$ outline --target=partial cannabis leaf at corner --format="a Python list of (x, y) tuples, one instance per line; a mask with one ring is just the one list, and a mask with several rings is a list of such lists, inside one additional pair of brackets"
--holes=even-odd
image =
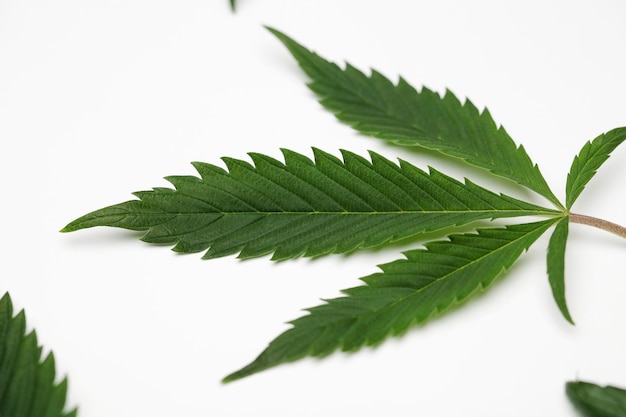
[(76, 417), (77, 409), (68, 412), (64, 412), (67, 389), (67, 379), (63, 379), (60, 383), (55, 384), (55, 363), (53, 354), (49, 353), (42, 362), (41, 358), (42, 348), (38, 346), (37, 336), (34, 331), (26, 334), (26, 324), (25, 315), (23, 310), (13, 317), (13, 306), (8, 292), (0, 300), (0, 417)]
[(589, 382), (581, 381), (573, 381), (566, 384), (566, 393), (575, 406), (588, 417), (622, 417), (626, 416), (626, 389), (610, 386), (601, 386)]

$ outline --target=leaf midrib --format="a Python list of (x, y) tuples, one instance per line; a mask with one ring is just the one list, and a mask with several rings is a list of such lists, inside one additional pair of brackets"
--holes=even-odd
[(213, 214), (234, 215), (247, 215), (254, 214), (277, 215), (385, 215), (408, 214), (440, 214), (444, 213), (451, 214), (497, 213), (520, 213), (521, 215), (554, 217), (562, 214), (562, 212), (557, 210), (526, 210), (522, 209), (512, 210), (495, 210), (425, 210), (408, 211), (404, 210), (392, 211), (374, 211), (370, 212), (356, 211), (345, 211), (341, 212), (337, 211), (268, 211), (234, 211), (180, 212), (167, 212), (141, 213), (141, 216), (161, 216), (169, 214), (172, 215), (209, 215)]

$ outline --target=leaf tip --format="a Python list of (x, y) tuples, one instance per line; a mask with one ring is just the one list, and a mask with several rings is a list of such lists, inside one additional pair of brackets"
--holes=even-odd
[(283, 33), (272, 27), (268, 25), (263, 25), (263, 27), (271, 33), (278, 37), (285, 36)]
[(90, 226), (85, 226), (84, 219), (85, 221), (86, 216), (84, 216), (79, 218), (72, 221), (59, 230), (60, 233), (68, 233), (80, 230)]
[(567, 306), (564, 306), (563, 310), (562, 308), (562, 313), (567, 322), (573, 326), (577, 325), (576, 324), (573, 319), (571, 315)]
[(245, 372), (245, 371), (247, 367), (232, 373), (224, 377), (221, 381), (221, 383), (225, 385), (234, 382), (243, 378), (251, 374), (250, 372)]
[(265, 25), (265, 28), (283, 43), (296, 59), (300, 61), (302, 57), (310, 54), (311, 52), (306, 48), (284, 33), (270, 26)]
[(221, 380), (221, 383), (225, 385), (235, 381), (237, 378), (233, 376), (235, 374), (229, 374)]
[(226, 376), (221, 380), (222, 384), (227, 384), (247, 377), (268, 369), (281, 363), (284, 363), (285, 361), (278, 360), (278, 361), (268, 358), (266, 350), (259, 355), (256, 359), (247, 365), (240, 369)]
[(263, 27), (267, 30), (279, 40), (286, 45), (291, 41), (293, 41), (289, 37), (282, 32), (268, 25), (264, 25)]

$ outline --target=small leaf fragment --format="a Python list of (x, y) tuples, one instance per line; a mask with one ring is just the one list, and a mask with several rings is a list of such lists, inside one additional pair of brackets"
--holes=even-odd
[(286, 35), (272, 28), (268, 28), (288, 49), (304, 71), (313, 81), (308, 85), (320, 98), (320, 103), (338, 118), (363, 134), (387, 140), (402, 146), (416, 146), (438, 151), (446, 155), (460, 159), (524, 186), (547, 198), (558, 207), (563, 207), (547, 184), (537, 165), (533, 163), (523, 147), (518, 147), (504, 129), (497, 126), (486, 108), (482, 113), (468, 100), (463, 104), (448, 90), (443, 97), (425, 87), (419, 92), (401, 77), (396, 86), (381, 74), (373, 69), (369, 77), (348, 63), (344, 70), (304, 47)]
[(231, 158), (223, 158), (230, 171), (205, 163), (193, 163), (201, 177), (185, 176), (166, 177), (176, 189), (161, 188), (135, 193), (139, 200), (133, 200), (94, 211), (68, 224), (62, 231), (67, 232), (97, 226), (110, 226), (148, 232), (141, 239), (147, 242), (174, 245), (174, 251), (184, 253), (206, 251), (204, 258), (213, 258), (239, 253), (240, 258), (258, 257), (272, 253), (275, 260), (347, 252), (358, 248), (369, 247), (431, 231), (481, 220), (531, 215), (552, 216), (561, 213), (486, 190), (468, 180), (463, 184), (433, 169), (428, 173), (402, 160), (399, 165), (371, 151), (369, 160), (348, 151), (342, 151), (343, 160), (314, 148), (315, 161), (293, 151), (283, 150), (284, 163), (262, 154), (250, 153), (254, 164)]
[(570, 209), (585, 187), (605, 161), (609, 158), (611, 153), (626, 139), (626, 127), (620, 127), (600, 135), (593, 140), (585, 144), (578, 155), (574, 159), (567, 177), (566, 190), (566, 208)]
[(15, 369), (4, 401), (2, 405), (3, 414), (10, 416), (27, 416), (33, 403), (33, 397), (36, 386), (37, 366), (41, 353), (41, 349), (37, 345), (36, 333), (32, 332), (22, 339), (19, 352), (16, 361), (14, 365)]
[(54, 385), (55, 373), (54, 360), (52, 354), (48, 355), (45, 360), (40, 362), (42, 348), (38, 345), (36, 333), (32, 332), (25, 334), (26, 326), (25, 315), (23, 311), (14, 316), (10, 297), (7, 292), (0, 300), (0, 417), (65, 417), (76, 416), (77, 409), (64, 413), (67, 384), (66, 380)]
[(626, 390), (624, 389), (612, 386), (600, 386), (592, 383), (580, 381), (566, 383), (566, 392), (570, 400), (588, 417), (622, 417), (626, 416)]
[(565, 266), (565, 252), (568, 233), (569, 217), (565, 216), (557, 223), (549, 242), (547, 254), (547, 266), (549, 281), (554, 299), (561, 312), (567, 321), (574, 324), (566, 303), (565, 290), (565, 276), (564, 272)]
[(309, 356), (322, 357), (336, 350), (351, 351), (378, 344), (390, 335), (399, 335), (415, 324), (422, 323), (434, 315), (443, 313), (453, 305), (460, 303), (479, 290), (487, 288), (503, 270), (507, 270), (526, 249), (558, 220), (552, 219), (541, 222), (480, 230), (476, 233), (453, 235), (446, 241), (434, 241), (426, 244), (424, 249), (413, 250), (405, 253), (406, 258), (380, 266), (383, 271), (362, 279), (367, 285), (344, 290), (345, 297), (328, 300), (322, 305), (308, 309), (309, 314), (291, 322), (293, 327), (281, 334), (250, 364), (224, 378), (223, 382), (230, 382), (287, 362), (294, 361)]

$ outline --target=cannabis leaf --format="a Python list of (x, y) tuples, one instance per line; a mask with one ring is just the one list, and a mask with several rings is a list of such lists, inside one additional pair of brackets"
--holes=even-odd
[(323, 305), (308, 309), (309, 314), (291, 322), (293, 327), (279, 336), (249, 365), (225, 378), (223, 382), (230, 382), (283, 363), (309, 356), (325, 356), (337, 349), (348, 351), (355, 350), (365, 345), (376, 345), (390, 334), (397, 335), (406, 331), (410, 326), (424, 321), (433, 315), (442, 313), (454, 304), (462, 302), (478, 290), (487, 288), (501, 272), (510, 267), (521, 254), (557, 220), (551, 219), (542, 222), (479, 230), (477, 234), (451, 235), (448, 241), (429, 242), (425, 248), (406, 252), (405, 258), (381, 266), (382, 272), (361, 279), (368, 285), (343, 290), (345, 297), (329, 300)]
[(571, 401), (582, 411), (589, 417), (622, 417), (626, 416), (626, 390), (611, 386), (606, 386), (602, 387), (588, 382), (580, 381), (568, 382), (566, 385), (566, 392)]
[[(323, 305), (309, 310), (309, 314), (291, 323), (293, 328), (280, 335), (249, 365), (225, 378), (226, 383), (280, 364), (308, 356), (323, 356), (336, 349), (351, 350), (380, 342), (389, 334), (400, 334), (411, 325), (425, 320), (435, 312), (441, 312), (453, 302), (462, 300), (478, 287), (486, 287), (501, 270), (508, 268), (527, 247), (550, 226), (556, 224), (548, 249), (548, 276), (555, 300), (565, 318), (573, 323), (565, 298), (565, 249), (570, 221), (593, 225), (626, 237), (626, 229), (604, 220), (569, 213), (569, 209), (584, 187), (613, 150), (626, 138), (626, 128), (619, 128), (602, 135), (586, 145), (574, 161), (568, 179), (566, 209), (556, 198), (522, 147), (517, 147), (502, 128), (497, 128), (486, 110), (481, 114), (468, 100), (463, 106), (449, 91), (443, 98), (425, 88), (419, 93), (401, 78), (396, 86), (378, 72), (372, 71), (370, 78), (348, 64), (344, 70), (311, 52), (282, 33), (270, 28), (271, 32), (282, 41), (313, 81), (309, 86), (321, 97), (321, 103), (339, 118), (363, 133), (389, 140), (402, 145), (418, 145), (457, 157), (532, 189), (547, 198), (563, 210), (560, 218), (538, 223), (528, 239), (507, 241), (505, 236), (517, 228), (526, 228), (534, 225), (510, 226), (506, 229), (481, 230), (476, 236), (451, 237), (449, 243), (429, 243), (416, 262), (411, 262), (411, 251), (405, 260), (383, 266), (377, 279), (365, 278), (366, 286), (344, 291), (347, 297), (328, 301)], [(475, 266), (482, 266), (481, 258), (471, 259), (474, 248), (486, 249), (482, 244), (486, 236), (500, 238), (503, 246), (491, 245), (492, 254), (484, 258), (493, 270), (461, 268), (465, 286), (456, 286), (436, 274), (441, 270), (444, 277), (455, 265), (454, 258), (433, 258), (448, 250)], [(465, 244), (457, 247), (459, 240)]]
[(259, 153), (249, 153), (252, 162), (223, 157), (227, 169), (206, 163), (192, 163), (200, 176), (174, 176), (165, 178), (174, 186), (135, 193), (136, 199), (96, 210), (69, 223), (62, 231), (69, 232), (96, 226), (109, 226), (144, 231), (143, 241), (173, 245), (176, 252), (204, 252), (204, 259), (236, 254), (242, 259), (272, 254), (274, 260), (345, 252), (417, 235), (426, 231), (438, 231), (441, 238), (447, 236), (443, 229), (489, 219), (536, 216), (549, 218), (538, 222), (477, 229), (474, 233), (456, 234), (425, 243), (424, 248), (405, 252), (405, 258), (381, 266), (382, 272), (363, 278), (365, 285), (345, 290), (344, 296), (308, 310), (309, 314), (291, 322), (293, 327), (277, 337), (252, 363), (223, 379), (227, 383), (280, 364), (309, 356), (324, 356), (336, 350), (354, 350), (379, 343), (391, 335), (397, 335), (467, 299), (472, 294), (486, 288), (546, 231), (555, 227), (548, 244), (547, 261), (548, 280), (556, 303), (565, 318), (573, 323), (565, 298), (565, 252), (570, 222), (592, 225), (626, 238), (626, 228), (601, 219), (569, 212), (571, 207), (602, 164), (626, 138), (626, 127), (614, 129), (585, 144), (574, 160), (567, 181), (565, 206), (556, 198), (522, 146), (517, 146), (503, 128), (497, 127), (487, 110), (480, 112), (469, 100), (463, 104), (449, 91), (442, 97), (426, 88), (418, 92), (402, 78), (396, 86), (375, 70), (369, 77), (348, 64), (343, 70), (275, 30), (270, 29), (287, 47), (313, 81), (310, 86), (320, 97), (323, 105), (360, 132), (401, 144), (431, 149), (461, 159), (528, 188), (549, 199), (558, 209), (548, 209), (489, 191), (468, 180), (460, 182), (430, 167), (428, 173), (401, 159), (397, 164), (371, 151), (369, 159), (344, 150), (341, 158), (313, 148), (314, 159), (283, 149), (283, 162)]
[(53, 353), (49, 353), (44, 360), (40, 362), (42, 348), (38, 346), (37, 337), (35, 331), (25, 334), (26, 326), (25, 315), (23, 310), (13, 317), (12, 302), (7, 292), (0, 300), (0, 416), (5, 417), (76, 417), (77, 409), (66, 413), (63, 412), (67, 388), (67, 378), (55, 385), (55, 365)]
[(502, 127), (497, 127), (486, 108), (482, 113), (467, 99), (463, 105), (450, 90), (443, 97), (424, 87), (419, 93), (401, 77), (396, 86), (374, 69), (369, 77), (349, 64), (343, 69), (312, 52), (277, 30), (267, 28), (283, 42), (312, 81), (309, 86), (320, 98), (320, 103), (335, 114), (337, 118), (363, 133), (406, 146), (418, 146), (438, 151), (449, 156), (460, 158), (469, 163), (516, 182), (533, 190), (545, 197), (560, 208), (561, 204), (551, 191), (537, 166), (531, 160), (522, 146), (517, 146)]
[(293, 258), (300, 255), (311, 256), (351, 251), (356, 248), (373, 246), (421, 233), (469, 223), (477, 220), (530, 215), (550, 216), (559, 215), (558, 211), (543, 208), (506, 196), (493, 193), (469, 181), (461, 183), (433, 169), (426, 173), (405, 161), (397, 165), (374, 152), (370, 153), (371, 161), (347, 151), (342, 151), (343, 160), (314, 148), (315, 161), (289, 150), (283, 150), (285, 163), (257, 153), (250, 153), (254, 166), (242, 160), (223, 158), (229, 172), (214, 165), (197, 162), (193, 164), (201, 177), (185, 176), (166, 177), (176, 189), (159, 188), (134, 194), (139, 198), (92, 212), (68, 224), (62, 231), (67, 232), (95, 226), (113, 226), (136, 230), (148, 230), (142, 239), (148, 242), (175, 245), (174, 250), (180, 252), (198, 252), (208, 249), (203, 258), (212, 258), (238, 253), (242, 259), (273, 253), (273, 259)]
[[(339, 118), (362, 133), (388, 140), (400, 145), (425, 147), (459, 158), (523, 185), (546, 197), (566, 214), (591, 178), (614, 149), (626, 139), (626, 128), (618, 128), (601, 135), (586, 144), (574, 160), (568, 176), (566, 191), (566, 209), (557, 199), (547, 185), (537, 166), (533, 164), (522, 146), (518, 147), (502, 127), (497, 128), (486, 108), (481, 114), (469, 100), (463, 104), (449, 91), (442, 97), (426, 88), (418, 92), (401, 77), (396, 86), (378, 72), (373, 69), (369, 77), (349, 64), (343, 69), (319, 56), (276, 29), (268, 28), (287, 48), (312, 81), (309, 86), (320, 98), (320, 103)], [(566, 319), (573, 323), (565, 299), (564, 260), (569, 221), (596, 226), (626, 238), (626, 229), (611, 222), (577, 214), (571, 214), (558, 223), (548, 247), (548, 270), (549, 280), (556, 303)]]

